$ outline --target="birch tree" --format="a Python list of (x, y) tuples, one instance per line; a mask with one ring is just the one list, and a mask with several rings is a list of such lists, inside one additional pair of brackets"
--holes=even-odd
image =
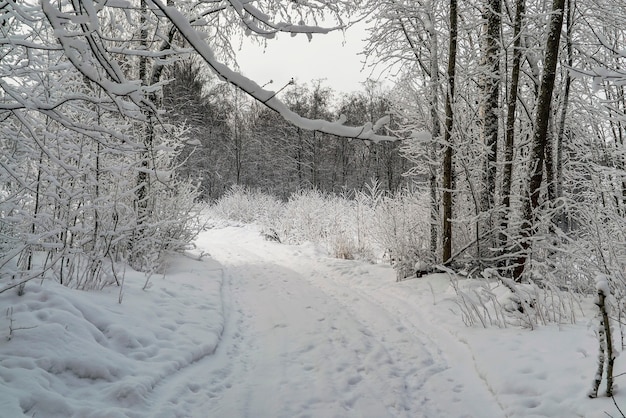
[[(403, 109), (399, 116), (409, 139), (403, 144), (404, 152), (414, 165), (407, 170), (414, 180), (426, 176), (430, 199), (430, 252), (433, 259), (440, 260), (442, 219), (441, 203), (442, 167), (441, 153), (443, 110), (440, 104), (448, 87), (442, 81), (441, 57), (440, 52), (440, 38), (447, 39), (442, 34), (445, 30), (441, 25), (447, 14), (446, 5), (431, 1), (394, 1), (372, 2), (376, 21), (372, 27), (365, 53), (374, 64), (382, 68), (401, 66), (404, 74), (398, 84), (403, 86), (404, 92), (397, 91), (396, 99), (401, 101)], [(425, 143), (422, 135), (413, 135), (423, 131), (428, 132), (430, 137)]]

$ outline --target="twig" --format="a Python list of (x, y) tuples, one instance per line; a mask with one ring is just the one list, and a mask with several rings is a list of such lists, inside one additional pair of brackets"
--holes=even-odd
[(9, 307), (7, 310), (7, 314), (6, 314), (9, 321), (9, 334), (6, 338), (8, 342), (12, 339), (14, 331), (21, 330), (25, 330), (37, 328), (37, 326), (23, 327), (13, 327), (14, 320), (13, 317), (13, 307)]
[(34, 276), (21, 281), (20, 282), (9, 285), (1, 289), (0, 288), (0, 293), (2, 293), (13, 288), (26, 284), (29, 281), (35, 279), (39, 277), (39, 275), (35, 276)]
[(611, 397), (615, 406), (620, 413), (623, 418), (626, 418), (626, 417), (618, 405), (615, 399), (614, 395), (611, 395)]

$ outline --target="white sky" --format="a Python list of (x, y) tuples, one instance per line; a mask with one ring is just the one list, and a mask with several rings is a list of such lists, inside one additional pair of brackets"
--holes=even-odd
[(245, 39), (241, 49), (237, 50), (237, 60), (243, 73), (261, 85), (273, 80), (272, 84), (265, 87), (270, 90), (278, 90), (288, 83), (292, 77), (299, 83), (307, 83), (317, 79), (326, 79), (323, 84), (330, 87), (339, 92), (349, 92), (363, 89), (361, 83), (365, 81), (371, 73), (369, 68), (363, 68), (364, 56), (359, 54), (365, 44), (363, 40), (367, 35), (363, 25), (358, 25), (347, 30), (345, 34), (340, 31), (332, 32), (326, 35), (320, 34), (315, 34), (310, 42), (304, 34), (292, 37), (288, 34), (280, 34), (274, 39), (268, 40), (266, 49), (261, 45), (256, 45)]

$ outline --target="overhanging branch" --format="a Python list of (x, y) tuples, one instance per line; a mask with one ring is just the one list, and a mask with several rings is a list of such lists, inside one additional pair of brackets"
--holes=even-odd
[(375, 142), (386, 141), (395, 141), (400, 139), (392, 136), (376, 134), (376, 131), (389, 122), (389, 117), (385, 116), (374, 123), (368, 123), (362, 126), (355, 127), (345, 126), (342, 118), (338, 121), (334, 122), (318, 119), (311, 119), (305, 118), (292, 111), (276, 97), (276, 92), (265, 90), (254, 81), (234, 71), (224, 64), (217, 60), (211, 48), (203, 39), (202, 34), (193, 28), (186, 17), (175, 8), (166, 6), (161, 0), (152, 0), (153, 4), (167, 17), (191, 46), (221, 79), (237, 87), (254, 99), (259, 101), (278, 113), (289, 122), (302, 129), (321, 132), (341, 137), (368, 140)]

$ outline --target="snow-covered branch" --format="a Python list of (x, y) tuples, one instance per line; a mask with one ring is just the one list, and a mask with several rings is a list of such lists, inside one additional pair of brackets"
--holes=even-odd
[[(74, 31), (69, 25), (77, 20), (75, 15), (63, 12), (57, 8), (48, 0), (42, 0), (42, 8), (47, 18), (54, 29), (55, 34), (65, 53), (66, 57), (78, 71), (91, 81), (98, 85), (113, 98), (120, 96), (128, 97), (130, 101), (140, 108), (150, 105), (146, 100), (140, 81), (128, 80), (117, 63), (111, 59), (105, 47), (94, 32), (95, 27), (90, 29), (83, 27), (81, 32), (77, 27)], [(103, 70), (106, 76), (101, 76), (99, 69)], [(118, 104), (120, 109), (125, 109), (122, 105)]]
[(168, 18), (186, 40), (221, 79), (234, 85), (252, 97), (278, 113), (291, 123), (302, 129), (322, 132), (342, 137), (369, 140), (376, 142), (383, 141), (393, 141), (399, 139), (391, 136), (377, 134), (376, 131), (389, 122), (389, 117), (384, 117), (375, 122), (356, 127), (345, 126), (343, 119), (334, 122), (318, 119), (307, 119), (290, 110), (287, 106), (278, 99), (275, 92), (264, 89), (252, 80), (233, 70), (218, 60), (210, 46), (203, 39), (202, 34), (194, 29), (187, 18), (175, 8), (166, 6), (161, 0), (153, 0), (154, 5)]
[[(244, 25), (250, 30), (259, 35), (271, 38), (278, 32), (285, 32), (294, 34), (303, 33), (307, 35), (311, 39), (313, 33), (318, 33), (325, 34), (331, 31), (341, 29), (342, 25), (332, 28), (324, 28), (317, 26), (313, 26), (305, 25), (302, 21), (299, 25), (285, 22), (273, 22), (270, 17), (249, 2), (244, 2), (237, 0), (230, 0), (229, 2), (236, 11)], [(258, 24), (260, 23), (270, 29), (265, 29)]]

